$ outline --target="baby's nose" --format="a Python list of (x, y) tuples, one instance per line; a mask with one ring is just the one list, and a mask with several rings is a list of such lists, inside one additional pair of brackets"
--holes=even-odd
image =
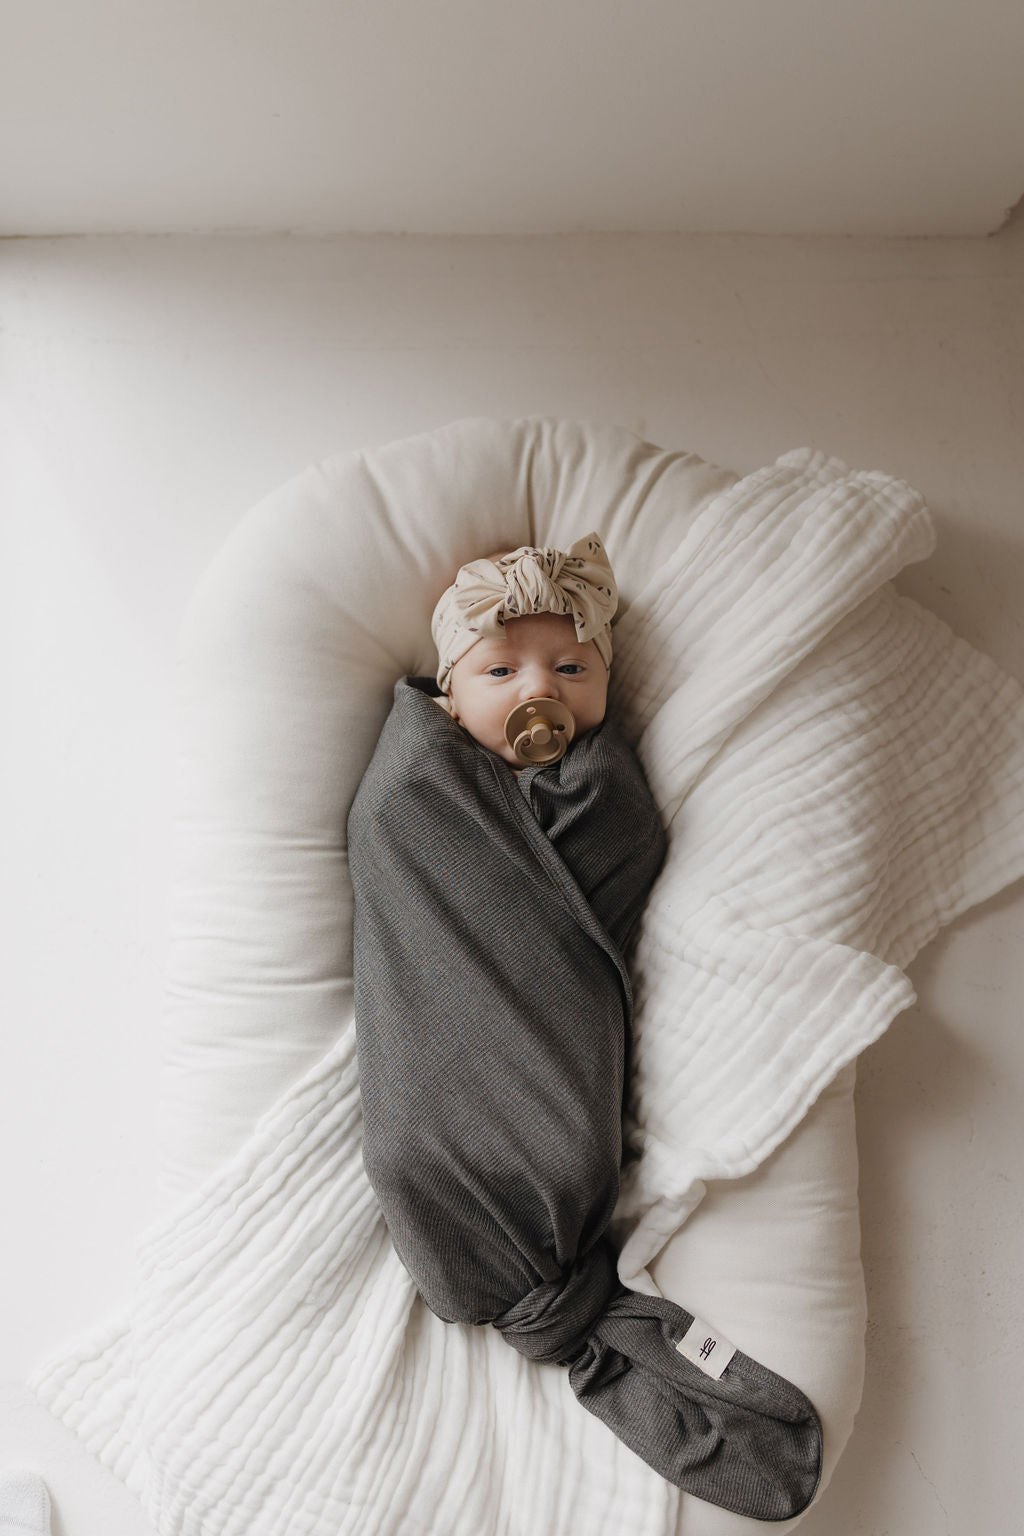
[(559, 686), (559, 674), (553, 670), (539, 665), (526, 668), (521, 675), (522, 690), (521, 700), (536, 697), (560, 699)]

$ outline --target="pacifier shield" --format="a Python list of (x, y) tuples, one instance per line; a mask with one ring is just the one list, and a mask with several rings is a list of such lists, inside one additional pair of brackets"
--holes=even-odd
[(575, 734), (575, 719), (569, 707), (554, 699), (540, 697), (526, 700), (511, 711), (504, 722), (504, 734), (518, 761), (525, 763), (555, 763), (563, 756)]

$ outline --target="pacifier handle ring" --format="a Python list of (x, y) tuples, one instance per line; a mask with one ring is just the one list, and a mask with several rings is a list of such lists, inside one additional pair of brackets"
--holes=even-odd
[(536, 697), (524, 701), (513, 709), (506, 718), (504, 725), (505, 740), (514, 752), (517, 761), (529, 765), (550, 765), (561, 759), (575, 735), (575, 720), (570, 708), (557, 700), (541, 697)]

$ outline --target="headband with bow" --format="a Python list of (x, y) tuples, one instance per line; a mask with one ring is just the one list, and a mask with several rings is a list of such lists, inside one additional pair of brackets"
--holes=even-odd
[(549, 547), (523, 546), (495, 561), (480, 558), (463, 566), (437, 603), (430, 626), (439, 659), (436, 683), (447, 694), (452, 666), (480, 639), (503, 632), (506, 619), (547, 612), (572, 616), (578, 642), (594, 641), (606, 667), (610, 669), (612, 651), (611, 622), (619, 600), (614, 576), (600, 537), (592, 532), (573, 543), (566, 553)]

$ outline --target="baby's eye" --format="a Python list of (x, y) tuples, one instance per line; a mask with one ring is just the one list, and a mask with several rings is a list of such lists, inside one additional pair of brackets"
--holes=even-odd
[(494, 676), (506, 673), (510, 670), (508, 667), (500, 666), (494, 666), (487, 669), (487, 675)]
[(558, 670), (563, 671), (567, 669), (571, 669), (574, 671), (582, 671), (583, 669), (582, 664), (574, 663), (562, 664)]

